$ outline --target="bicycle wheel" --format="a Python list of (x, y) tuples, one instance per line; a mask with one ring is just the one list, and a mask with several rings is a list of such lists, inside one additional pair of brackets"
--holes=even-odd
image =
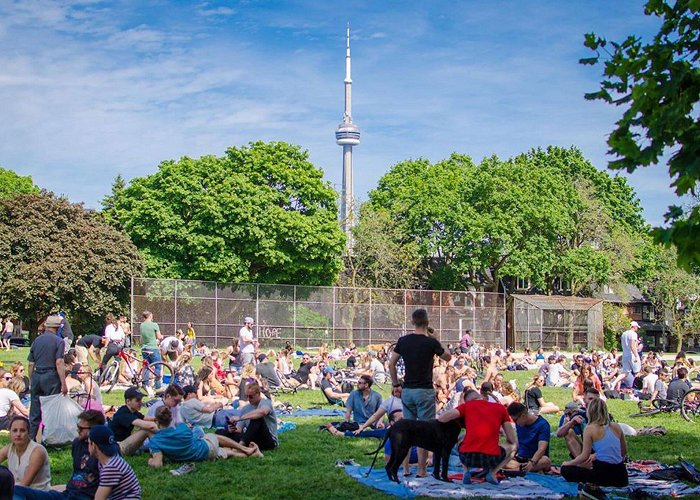
[(111, 392), (117, 383), (119, 378), (119, 364), (117, 361), (113, 361), (107, 368), (104, 372), (103, 376), (101, 376), (101, 384), (107, 385), (107, 393)]
[(655, 415), (661, 412), (663, 410), (656, 408), (652, 408), (647, 411), (640, 411), (639, 413), (631, 414), (630, 416), (631, 418), (642, 417), (650, 416)]
[[(153, 380), (154, 386), (160, 386), (163, 382), (164, 378), (170, 384), (174, 383), (174, 374), (172, 368), (169, 364), (162, 362), (157, 362), (155, 363), (151, 363), (142, 370), (140, 383), (145, 386), (145, 381), (144, 379), (145, 371), (148, 370), (148, 376), (149, 382)], [(160, 376), (158, 373), (159, 370)]]
[(681, 414), (686, 421), (693, 423), (700, 421), (700, 389), (693, 389), (686, 393), (681, 402)]

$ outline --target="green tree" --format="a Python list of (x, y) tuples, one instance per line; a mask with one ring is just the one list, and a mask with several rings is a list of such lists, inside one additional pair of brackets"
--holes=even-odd
[[(581, 59), (582, 64), (598, 64), (604, 51), (604, 77), (597, 92), (586, 94), (586, 99), (599, 100), (626, 108), (608, 139), (609, 152), (618, 157), (609, 164), (610, 168), (632, 172), (638, 168), (656, 164), (669, 154), (668, 169), (676, 195), (696, 194), (700, 175), (700, 117), (697, 112), (700, 95), (700, 3), (696, 0), (679, 0), (672, 2), (661, 0), (648, 0), (644, 14), (658, 17), (662, 22), (658, 32), (650, 43), (643, 43), (640, 37), (629, 36), (621, 43), (610, 42), (592, 33), (585, 36), (585, 46), (596, 52), (596, 57)], [(666, 216), (667, 228), (654, 228), (654, 235), (658, 242), (674, 244), (678, 251), (679, 262), (686, 267), (700, 264), (700, 206), (696, 205), (687, 213), (678, 206), (670, 206)]]
[(417, 284), (418, 274), (421, 260), (415, 240), (408, 238), (400, 232), (397, 224), (387, 210), (365, 203), (360, 208), (359, 222), (353, 229), (353, 237), (354, 243), (352, 255), (346, 256), (346, 275), (349, 286), (381, 288), (414, 288)]
[(105, 216), (125, 229), (144, 256), (150, 276), (163, 278), (201, 279), (228, 282), (256, 281), (270, 283), (289, 283), (325, 286), (336, 281), (346, 238), (338, 226), (336, 193), (322, 178), (322, 171), (308, 161), (308, 153), (288, 144), (255, 142), (240, 148), (230, 147), (223, 157), (209, 156), (193, 159), (187, 157), (161, 163), (157, 172), (147, 177), (133, 179), (126, 189), (113, 191), (112, 207), (105, 207)]
[(18, 193), (38, 193), (39, 189), (34, 184), (30, 176), (20, 176), (11, 170), (5, 169), (0, 166), (0, 199), (8, 198)]
[(684, 339), (696, 335), (700, 330), (700, 314), (697, 307), (700, 296), (700, 278), (697, 274), (686, 271), (677, 265), (677, 254), (674, 248), (664, 248), (658, 252), (655, 270), (651, 274), (643, 289), (655, 306), (657, 321), (663, 321), (668, 327), (679, 349)]
[(606, 301), (603, 305), (603, 320), (604, 342), (604, 348), (607, 350), (614, 348), (620, 349), (619, 334), (629, 327), (629, 318), (626, 312), (626, 308)]
[(126, 182), (122, 176), (118, 174), (113, 181), (110, 195), (105, 196), (101, 202), (103, 210), (102, 212), (107, 222), (115, 226), (119, 227), (119, 221), (114, 218), (116, 214), (115, 205), (117, 199), (122, 193), (127, 186)]
[(66, 311), (78, 334), (100, 331), (104, 315), (108, 312), (120, 313), (128, 310), (130, 284), (130, 276), (144, 272), (144, 266), (136, 248), (125, 234), (104, 223), (98, 215), (51, 193), (43, 192), (39, 194), (22, 194), (0, 201), (0, 238), (4, 243), (0, 248), (0, 307), (5, 313), (16, 315), (28, 324), (30, 331), (34, 331), (38, 323), (49, 314), (62, 309)]
[(484, 286), (489, 290), (498, 291), (501, 278), (509, 276), (531, 277), (540, 285), (544, 283), (544, 277), (555, 261), (555, 241), (562, 235), (568, 235), (572, 229), (572, 209), (569, 200), (575, 197), (575, 191), (565, 178), (550, 167), (533, 165), (525, 156), (503, 162), (496, 157), (486, 158), (478, 167), (465, 155), (453, 154), (450, 158), (432, 165), (424, 159), (399, 163), (380, 180), (378, 188), (369, 194), (372, 206), (385, 208), (397, 223), (406, 237), (415, 239), (429, 277), (429, 285), (434, 288), (450, 288), (468, 285)]

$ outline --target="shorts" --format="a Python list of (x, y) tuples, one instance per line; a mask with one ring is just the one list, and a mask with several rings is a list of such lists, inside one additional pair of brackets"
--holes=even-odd
[(4, 340), (8, 340), (12, 338), (13, 333), (11, 332), (4, 332), (2, 335), (2, 339)]
[(219, 445), (218, 438), (216, 434), (209, 433), (204, 435), (202, 439), (205, 441), (209, 449), (208, 460), (226, 459), (228, 456), (226, 452)]
[(410, 420), (419, 420), (423, 421), (436, 419), (436, 394), (434, 389), (412, 388), (404, 388), (402, 392), (403, 418)]
[(468, 467), (481, 468), (485, 468), (490, 469), (496, 466), (504, 460), (506, 456), (506, 450), (502, 447), (500, 447), (500, 455), (490, 455), (477, 452), (460, 452), (459, 457), (462, 464)]

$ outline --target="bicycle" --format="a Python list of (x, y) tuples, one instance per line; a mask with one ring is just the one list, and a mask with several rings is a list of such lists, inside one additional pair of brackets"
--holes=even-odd
[(686, 393), (681, 401), (680, 408), (681, 414), (685, 420), (692, 423), (696, 423), (700, 418), (700, 389), (692, 389)]
[[(104, 371), (100, 378), (102, 385), (107, 385), (107, 394), (116, 386), (119, 379), (121, 362), (126, 363), (126, 369), (129, 370), (128, 377), (132, 386), (146, 388), (144, 376), (148, 371), (150, 380), (154, 380), (154, 385), (160, 384), (167, 375), (170, 381), (174, 380), (174, 374), (172, 368), (169, 364), (162, 362), (157, 362), (149, 364), (147, 360), (139, 358), (122, 348), (119, 353)], [(131, 361), (137, 361), (141, 367), (137, 370), (132, 369)]]

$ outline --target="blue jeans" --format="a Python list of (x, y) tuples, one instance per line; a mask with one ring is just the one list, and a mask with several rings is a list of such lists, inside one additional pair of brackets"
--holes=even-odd
[[(149, 365), (158, 362), (162, 362), (162, 357), (159, 349), (143, 348), (141, 352), (143, 357), (149, 364)], [(161, 369), (160, 365), (155, 368), (157, 379), (155, 385), (155, 390), (160, 389), (161, 385), (162, 376)], [(146, 369), (144, 372), (144, 383), (147, 387), (149, 384), (148, 382), (150, 377), (150, 370)]]
[(44, 491), (18, 485), (15, 486), (15, 487), (13, 500), (67, 500), (69, 497), (64, 493), (56, 491)]
[(403, 418), (411, 420), (430, 420), (435, 419), (436, 413), (436, 394), (433, 388), (428, 389), (418, 388), (403, 388), (402, 394), (403, 414)]

